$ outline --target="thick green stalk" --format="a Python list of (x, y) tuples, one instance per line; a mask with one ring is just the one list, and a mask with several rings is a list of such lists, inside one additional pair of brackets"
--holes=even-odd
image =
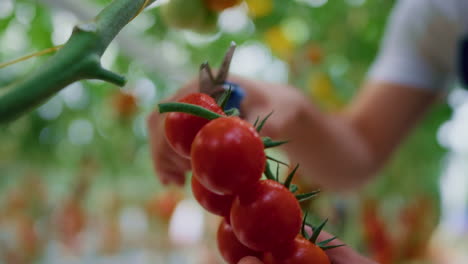
[[(114, 0), (92, 21), (76, 26), (72, 35), (63, 48), (56, 53), (48, 62), (4, 93), (0, 97), (0, 124), (11, 121), (41, 104), (65, 87), (74, 82), (85, 79), (97, 79), (109, 82), (121, 86), (125, 85), (126, 81), (124, 77), (103, 68), (100, 61), (102, 55), (112, 41), (124, 26), (128, 24), (138, 13), (144, 4), (146, 0)], [(148, 5), (156, 0), (150, 0)]]

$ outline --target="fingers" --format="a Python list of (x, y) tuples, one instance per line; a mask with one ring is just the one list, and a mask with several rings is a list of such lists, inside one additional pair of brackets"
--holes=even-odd
[(241, 259), (238, 263), (239, 264), (263, 264), (263, 262), (258, 259), (254, 257), (248, 256), (249, 257), (245, 257)]
[[(326, 245), (332, 246), (337, 245), (346, 245), (344, 246), (326, 250), (326, 252), (332, 264), (352, 264), (356, 263), (363, 264), (376, 264), (375, 262), (361, 255), (343, 242), (338, 239), (335, 239)], [(318, 241), (323, 241), (329, 239), (334, 236), (326, 232), (322, 231), (319, 236)]]
[(153, 112), (148, 119), (148, 124), (150, 144), (152, 159), (155, 170), (158, 177), (164, 185), (174, 183), (178, 185), (183, 185), (185, 182), (185, 174), (190, 168), (190, 161), (178, 155), (172, 148), (167, 141), (164, 135), (164, 120), (159, 113)]
[(162, 143), (158, 144), (156, 152), (153, 157), (154, 164), (156, 171), (158, 177), (162, 180), (163, 184), (167, 184), (174, 183), (178, 185), (185, 185), (185, 173), (190, 170), (190, 161), (184, 158), (179, 155), (170, 147), (165, 138), (161, 138)]

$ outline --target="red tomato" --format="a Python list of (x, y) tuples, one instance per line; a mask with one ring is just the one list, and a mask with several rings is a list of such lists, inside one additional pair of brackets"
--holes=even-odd
[(217, 12), (219, 12), (239, 4), (242, 1), (240, 0), (204, 0), (205, 5), (211, 10)]
[[(192, 143), (198, 131), (210, 121), (207, 119), (184, 113), (172, 112), (167, 115), (165, 123), (165, 131), (167, 140), (177, 153), (186, 158), (190, 158), (190, 152)], [(192, 93), (177, 102), (187, 103), (201, 106), (219, 114), (224, 114), (220, 107), (213, 98), (206, 94), (200, 93)]]
[(200, 130), (195, 139), (192, 146), (192, 167), (195, 177), (208, 189), (218, 194), (225, 195), (235, 194), (241, 189), (254, 184), (259, 180), (265, 167), (266, 159), (263, 142), (253, 126), (237, 117), (223, 117), (212, 121)]
[(184, 197), (183, 193), (172, 190), (171, 190), (156, 194), (151, 200), (149, 200), (146, 206), (147, 212), (150, 217), (156, 217), (165, 222), (169, 221), (175, 209), (178, 204)]
[(293, 243), (287, 245), (282, 249), (272, 253), (265, 253), (263, 260), (265, 264), (302, 264), (306, 263), (321, 264), (329, 264), (331, 263), (328, 257), (324, 251), (319, 247), (302, 237), (303, 236), (297, 235)]
[(75, 199), (71, 199), (64, 204), (61, 210), (58, 215), (58, 219), (57, 226), (64, 243), (71, 247), (76, 246), (77, 240), (78, 235), (85, 229), (87, 220), (87, 216), (85, 211), (79, 202)]
[(265, 180), (259, 182), (253, 186), (238, 195), (234, 201), (231, 210), (231, 223), (236, 235), (242, 243), (250, 248), (261, 251), (271, 251), (293, 241), (300, 230), (302, 221), (302, 212), (299, 203), (293, 194), (281, 184), (272, 180)]
[(116, 113), (118, 117), (124, 119), (132, 117), (138, 110), (137, 102), (137, 98), (132, 94), (127, 92), (119, 91), (113, 98), (113, 103), (115, 110)]
[(252, 250), (245, 246), (238, 240), (233, 231), (231, 226), (226, 222), (226, 219), (223, 219), (218, 229), (217, 236), (217, 240), (218, 248), (224, 260), (230, 264), (237, 264), (242, 257), (250, 256), (254, 256), (260, 258), (262, 253)]
[(203, 208), (212, 213), (221, 216), (229, 218), (231, 205), (234, 199), (234, 195), (219, 195), (212, 192), (203, 186), (196, 178), (197, 177), (192, 177), (192, 191), (196, 199)]

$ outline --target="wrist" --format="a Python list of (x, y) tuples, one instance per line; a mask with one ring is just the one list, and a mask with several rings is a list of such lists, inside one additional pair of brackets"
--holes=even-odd
[(308, 122), (311, 117), (311, 111), (313, 106), (302, 97), (300, 98), (296, 98), (296, 100), (290, 100), (289, 107), (293, 109), (290, 114), (283, 118), (285, 122), (281, 122), (277, 132), (280, 138), (291, 139), (296, 138), (296, 137), (300, 131), (308, 128)]

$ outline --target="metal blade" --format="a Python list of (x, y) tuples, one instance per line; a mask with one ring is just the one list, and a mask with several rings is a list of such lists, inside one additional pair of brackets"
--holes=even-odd
[(224, 83), (228, 77), (230, 66), (236, 47), (236, 46), (235, 42), (231, 42), (231, 45), (229, 49), (226, 54), (222, 64), (220, 68), (216, 78), (215, 81), (216, 84), (224, 84)]
[(214, 88), (214, 80), (212, 72), (208, 62), (204, 62), (200, 67), (199, 80), (199, 88), (200, 92), (208, 94), (212, 94), (211, 93)]

